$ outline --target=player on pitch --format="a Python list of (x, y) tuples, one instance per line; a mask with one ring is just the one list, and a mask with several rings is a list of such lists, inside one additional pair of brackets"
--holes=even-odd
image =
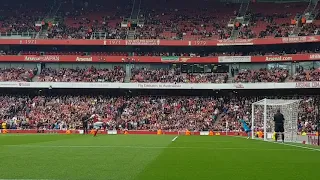
[(97, 134), (99, 129), (102, 127), (103, 123), (101, 120), (101, 118), (98, 114), (94, 114), (88, 119), (93, 120), (93, 128), (95, 129), (94, 136), (94, 138)]
[(247, 139), (249, 139), (250, 138), (251, 130), (245, 121), (246, 120), (241, 119), (240, 122), (241, 123), (243, 128), (247, 135)]
[(88, 134), (88, 123), (90, 116), (89, 114), (85, 114), (82, 118), (82, 122), (84, 134)]
[(284, 122), (285, 120), (283, 115), (280, 111), (280, 109), (278, 109), (276, 114), (274, 115), (275, 131), (276, 135), (275, 133), (275, 141), (277, 142), (279, 134), (281, 134), (282, 140), (283, 143), (284, 141)]

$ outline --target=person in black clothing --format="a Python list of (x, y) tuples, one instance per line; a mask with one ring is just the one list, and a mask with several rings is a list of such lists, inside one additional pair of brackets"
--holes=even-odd
[(88, 123), (90, 116), (87, 114), (85, 114), (82, 118), (82, 124), (83, 126), (84, 134), (88, 134)]
[(279, 134), (281, 134), (282, 140), (283, 143), (284, 141), (284, 122), (285, 120), (283, 114), (279, 111), (281, 110), (277, 110), (277, 112), (274, 116), (275, 130), (276, 134), (275, 135), (275, 141), (279, 140), (278, 139)]
[(39, 121), (39, 123), (38, 121), (36, 125), (37, 129), (37, 133), (44, 133), (44, 131), (45, 130), (41, 129), (43, 125), (42, 122)]

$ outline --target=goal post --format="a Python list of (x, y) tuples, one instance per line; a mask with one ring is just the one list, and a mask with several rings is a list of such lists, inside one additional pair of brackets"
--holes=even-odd
[(291, 142), (296, 142), (298, 134), (298, 112), (299, 108), (300, 100), (273, 99), (262, 99), (262, 100), (252, 103), (251, 121), (252, 135), (253, 140), (257, 131), (263, 131), (263, 137), (265, 141), (273, 139), (274, 129), (274, 125), (273, 118), (278, 109), (284, 116), (284, 130), (285, 140)]

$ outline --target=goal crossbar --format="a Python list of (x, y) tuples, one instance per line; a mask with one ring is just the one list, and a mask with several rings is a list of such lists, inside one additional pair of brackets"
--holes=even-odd
[(266, 105), (264, 104), (269, 105), (286, 105), (299, 102), (302, 100), (294, 100), (278, 99), (263, 99), (259, 101), (252, 103), (255, 105)]

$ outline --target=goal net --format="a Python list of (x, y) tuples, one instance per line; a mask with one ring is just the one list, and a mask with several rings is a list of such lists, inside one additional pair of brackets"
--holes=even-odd
[(264, 140), (271, 140), (275, 137), (274, 130), (274, 116), (279, 109), (283, 115), (285, 120), (284, 123), (284, 129), (285, 141), (292, 142), (296, 142), (298, 133), (298, 112), (299, 108), (300, 100), (296, 100), (274, 99), (263, 99), (252, 104), (252, 120), (251, 124), (252, 132), (252, 138), (255, 138), (255, 136), (258, 131), (262, 131)]

